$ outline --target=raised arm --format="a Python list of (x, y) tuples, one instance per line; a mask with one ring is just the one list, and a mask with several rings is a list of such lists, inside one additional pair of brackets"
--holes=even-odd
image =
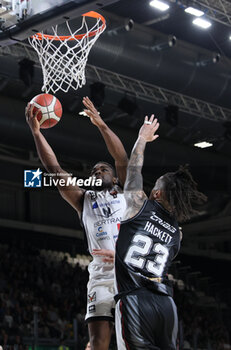
[(159, 127), (159, 124), (155, 118), (153, 114), (148, 121), (148, 117), (145, 117), (144, 123), (140, 129), (139, 133), (138, 138), (133, 148), (128, 165), (126, 179), (124, 187), (125, 198), (127, 203), (127, 209), (125, 213), (124, 220), (129, 219), (133, 217), (138, 213), (147, 197), (143, 190), (143, 178), (141, 173), (143, 165), (144, 157), (144, 153), (145, 147), (147, 142), (151, 142), (157, 139), (159, 137), (155, 133)]
[[(28, 104), (26, 110), (26, 119), (29, 126), (33, 135), (37, 151), (40, 159), (44, 167), (48, 172), (56, 174), (54, 178), (60, 179), (64, 179), (66, 184), (67, 179), (70, 177), (67, 172), (63, 170), (60, 166), (54, 153), (52, 149), (45, 138), (40, 131), (40, 125), (37, 119), (38, 110), (35, 114), (33, 113), (34, 105)], [(84, 191), (77, 186), (70, 185), (68, 186), (57, 186), (62, 197), (80, 214), (82, 210), (82, 205), (83, 195)]]
[(83, 111), (90, 117), (92, 123), (97, 126), (104, 139), (108, 150), (115, 162), (116, 171), (120, 184), (123, 186), (126, 178), (126, 172), (128, 161), (127, 154), (122, 143), (118, 137), (106, 124), (102, 119), (93, 104), (88, 97), (83, 97), (83, 103), (86, 108), (88, 108)]

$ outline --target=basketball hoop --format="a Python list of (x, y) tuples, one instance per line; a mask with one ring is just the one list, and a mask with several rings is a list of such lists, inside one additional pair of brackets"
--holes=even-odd
[[(37, 53), (42, 67), (43, 77), (43, 82), (42, 91), (47, 93), (51, 90), (54, 94), (59, 90), (66, 92), (71, 88), (76, 90), (81, 87), (86, 83), (85, 70), (89, 53), (92, 47), (98, 38), (106, 28), (106, 22), (104, 17), (98, 13), (92, 11), (82, 15), (82, 23), (80, 27), (74, 31), (71, 30), (70, 25), (68, 21), (65, 22), (65, 31), (67, 31), (68, 35), (58, 35), (58, 25), (52, 28), (52, 35), (42, 33), (37, 33), (28, 39), (30, 43)], [(97, 21), (89, 28), (88, 22), (90, 17)], [(84, 34), (79, 33), (84, 30)]]

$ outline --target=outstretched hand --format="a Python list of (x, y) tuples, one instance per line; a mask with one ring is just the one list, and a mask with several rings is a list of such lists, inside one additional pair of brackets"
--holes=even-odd
[(115, 253), (113, 250), (103, 249), (92, 249), (94, 250), (90, 253), (95, 256), (100, 256), (102, 257), (102, 261), (105, 262), (110, 263), (114, 263)]
[(84, 109), (84, 111), (90, 119), (92, 123), (98, 127), (104, 125), (104, 122), (100, 116), (97, 110), (92, 102), (88, 97), (84, 97), (83, 100), (83, 102), (84, 106), (88, 109)]
[(154, 115), (151, 115), (150, 120), (146, 115), (144, 122), (144, 123), (140, 129), (139, 134), (139, 136), (145, 140), (147, 142), (151, 142), (157, 139), (160, 136), (155, 134), (159, 127), (159, 124), (157, 119), (155, 118), (154, 120)]
[(25, 111), (26, 120), (33, 134), (39, 131), (40, 129), (40, 124), (37, 118), (37, 116), (40, 111), (40, 109), (36, 109), (38, 110), (34, 113), (34, 108), (36, 107), (32, 104), (28, 103), (26, 108)]

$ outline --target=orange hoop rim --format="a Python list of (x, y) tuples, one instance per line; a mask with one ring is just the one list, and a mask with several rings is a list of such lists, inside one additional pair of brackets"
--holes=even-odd
[(102, 25), (97, 30), (91, 31), (87, 34), (86, 33), (84, 34), (75, 35), (74, 37), (70, 35), (68, 36), (57, 36), (45, 34), (39, 32), (30, 37), (32, 38), (36, 38), (35, 39), (41, 40), (44, 38), (51, 40), (64, 41), (69, 39), (70, 40), (76, 40), (74, 39), (80, 40), (87, 35), (88, 37), (92, 37), (96, 35), (97, 33), (101, 32), (105, 29), (106, 25), (106, 21), (104, 17), (100, 14), (94, 11), (91, 11), (81, 15), (83, 16), (81, 17), (90, 17), (94, 18), (99, 19), (102, 21)]

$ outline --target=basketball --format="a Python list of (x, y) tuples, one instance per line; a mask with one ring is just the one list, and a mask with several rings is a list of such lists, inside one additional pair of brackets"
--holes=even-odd
[(40, 94), (36, 96), (30, 101), (30, 104), (34, 104), (34, 112), (35, 114), (38, 109), (42, 110), (38, 113), (37, 118), (38, 120), (42, 129), (45, 129), (50, 128), (57, 124), (60, 120), (62, 116), (62, 106), (59, 100), (54, 96), (50, 94)]

